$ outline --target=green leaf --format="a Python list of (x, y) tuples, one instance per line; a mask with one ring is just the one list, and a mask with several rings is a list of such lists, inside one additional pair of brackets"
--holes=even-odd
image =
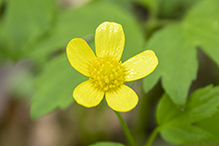
[(86, 79), (86, 77), (82, 75), (72, 68), (69, 63), (65, 54), (62, 55), (56, 58), (49, 63), (45, 65), (44, 71), (36, 78), (36, 85), (37, 89), (32, 97), (31, 113), (31, 117), (34, 119), (38, 117), (46, 114), (50, 112), (59, 107), (64, 109), (65, 108), (69, 106), (73, 101), (72, 93), (74, 88), (80, 83), (84, 80)]
[(173, 25), (168, 26), (163, 29), (155, 34), (148, 42), (145, 48), (154, 50), (157, 55), (159, 60), (159, 64), (157, 68), (154, 73), (144, 79), (144, 89), (147, 91), (151, 89), (157, 82), (161, 78), (163, 87), (167, 93), (175, 103), (181, 105), (185, 104), (188, 91), (192, 81), (196, 78), (197, 70), (198, 65), (197, 64), (196, 49), (198, 46), (203, 48), (203, 49), (219, 66), (219, 59), (217, 54), (219, 54), (219, 42), (217, 41), (219, 37), (219, 1), (215, 0), (204, 0), (199, 3), (192, 9), (181, 23)]
[(206, 130), (207, 131), (208, 131), (214, 135), (215, 139), (215, 141), (219, 143), (219, 131), (218, 133), (219, 129), (219, 126), (216, 125), (216, 123), (219, 123), (219, 113), (217, 113), (212, 116), (197, 123), (195, 125), (201, 128)]
[(181, 108), (172, 102), (169, 96), (166, 93), (161, 99), (157, 108), (157, 112), (156, 119), (157, 117), (157, 122), (160, 128), (160, 132), (163, 138), (167, 141), (174, 144), (183, 144), (199, 142), (217, 142), (219, 137), (213, 137), (216, 135), (211, 134), (210, 132), (195, 125), (197, 123), (205, 119), (209, 118), (213, 115), (218, 112), (219, 102), (219, 86), (213, 88), (213, 86), (208, 86), (198, 90), (193, 93), (188, 99), (188, 101), (184, 108)]
[(54, 0), (46, 0), (42, 1), (36, 0), (11, 0), (7, 2), (6, 12), (2, 20), (2, 24), (3, 36), (1, 42), (4, 46), (6, 51), (10, 58), (17, 59), (24, 55), (23, 53), (28, 50), (30, 49), (30, 44), (34, 43), (38, 38), (44, 34), (50, 29), (52, 22), (53, 16), (55, 9), (55, 4)]
[(150, 75), (144, 79), (144, 87), (147, 91), (154, 86), (161, 76), (162, 78), (162, 84), (165, 90), (170, 96), (173, 101), (178, 104), (183, 104), (185, 103), (190, 84), (191, 84), (192, 80), (196, 78), (196, 74), (198, 66), (195, 47), (187, 39), (183, 29), (180, 25), (171, 25), (162, 30), (155, 34), (151, 40), (148, 43), (146, 48), (154, 50), (157, 56), (158, 56), (159, 64), (156, 70)]
[(114, 3), (116, 5), (120, 7), (120, 9), (124, 9), (125, 11), (126, 7), (128, 10), (128, 6), (130, 11), (130, 9), (132, 0), (125, 0), (127, 1), (121, 0), (103, 0), (110, 3)]
[(185, 17), (185, 18), (183, 22), (184, 27), (189, 39), (191, 39), (196, 46), (201, 46), (204, 51), (207, 54), (219, 65), (219, 56), (218, 58), (219, 50), (219, 40), (218, 42), (219, 34), (219, 1), (217, 0), (205, 0), (196, 7)]
[(191, 144), (179, 145), (175, 145), (178, 146), (219, 146), (219, 143), (209, 142), (211, 143), (197, 143)]
[(98, 143), (90, 145), (91, 146), (126, 146), (124, 145), (119, 143), (109, 142), (98, 142)]
[(122, 59), (123, 61), (136, 54), (142, 51), (144, 43), (144, 39), (143, 34), (141, 30), (133, 16), (129, 13), (121, 9), (115, 5), (111, 3), (103, 1), (94, 1), (78, 9), (69, 10), (61, 12), (58, 17), (57, 23), (54, 29), (52, 34), (47, 38), (38, 44), (32, 54), (31, 58), (33, 58), (37, 61), (44, 62), (49, 55), (53, 52), (60, 49), (65, 47), (69, 41), (73, 38), (83, 38), (89, 42), (92, 42), (93, 40), (96, 28), (104, 21), (113, 21), (119, 23), (123, 26), (125, 35), (125, 48), (124, 53)]

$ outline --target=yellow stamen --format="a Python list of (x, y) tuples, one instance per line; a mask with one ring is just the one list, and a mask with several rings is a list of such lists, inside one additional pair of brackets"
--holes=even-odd
[(95, 87), (97, 87), (105, 92), (111, 89), (118, 87), (122, 84), (125, 83), (124, 72), (124, 70), (122, 66), (121, 65), (122, 63), (115, 60), (112, 57), (108, 56), (103, 56), (105, 57), (100, 57), (95, 60), (92, 64), (90, 68), (90, 79), (93, 83)]

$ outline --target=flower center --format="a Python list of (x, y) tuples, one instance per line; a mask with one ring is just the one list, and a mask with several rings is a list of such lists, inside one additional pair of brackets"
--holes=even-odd
[(121, 65), (122, 63), (115, 60), (110, 56), (103, 56), (105, 57), (100, 57), (95, 60), (92, 64), (90, 68), (90, 78), (89, 78), (93, 83), (95, 87), (99, 88), (105, 92), (106, 91), (113, 88), (118, 87), (123, 84), (125, 83), (124, 73), (124, 69)]

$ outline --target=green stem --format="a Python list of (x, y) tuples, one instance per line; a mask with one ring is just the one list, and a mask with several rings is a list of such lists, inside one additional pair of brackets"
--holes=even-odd
[(114, 111), (118, 118), (121, 124), (126, 136), (130, 146), (135, 146), (135, 143), (133, 138), (131, 134), (127, 125), (119, 112)]
[(147, 143), (146, 142), (145, 146), (151, 146), (151, 145), (154, 140), (156, 136), (159, 132), (159, 127), (155, 128), (149, 137)]

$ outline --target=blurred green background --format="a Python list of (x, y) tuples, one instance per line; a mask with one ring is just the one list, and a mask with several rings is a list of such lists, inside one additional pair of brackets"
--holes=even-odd
[[(138, 106), (130, 112), (122, 114), (130, 129), (138, 145), (143, 145), (146, 141), (149, 135), (156, 125), (155, 114), (155, 109), (160, 98), (164, 91), (168, 91), (171, 95), (175, 95), (169, 87), (175, 84), (166, 83), (166, 78), (161, 81), (160, 78), (166, 75), (160, 74), (168, 70), (167, 74), (175, 80), (183, 94), (179, 96), (180, 100), (170, 97), (179, 105), (185, 103), (187, 95), (199, 88), (211, 84), (218, 85), (219, 81), (218, 59), (215, 54), (219, 51), (202, 50), (202, 37), (200, 34), (200, 39), (193, 39), (193, 33), (191, 29), (187, 35), (194, 43), (195, 45), (193, 54), (186, 53), (191, 51), (185, 48), (186, 42), (182, 41), (178, 42), (173, 39), (181, 39), (182, 32), (175, 26), (173, 31), (167, 31), (170, 27), (165, 28), (168, 25), (174, 25), (180, 23), (191, 9), (203, 0), (83, 0), (0, 0), (0, 146), (84, 146), (93, 144), (99, 141), (112, 141), (126, 144), (126, 140), (120, 124), (114, 112), (107, 106), (105, 100), (95, 108), (87, 109), (76, 104), (72, 97), (73, 90), (78, 84), (87, 79), (72, 68), (67, 60), (65, 52), (65, 48), (67, 44), (71, 39), (76, 37), (85, 39), (94, 50), (94, 33), (99, 24), (105, 21), (111, 21), (119, 23), (123, 26), (125, 37), (125, 47), (122, 59), (124, 61), (142, 51), (146, 49), (153, 49), (158, 55), (159, 63), (161, 66), (155, 74), (144, 80), (140, 80), (129, 84), (138, 93), (140, 100)], [(217, 114), (212, 117), (198, 124), (199, 125), (214, 132), (219, 138), (218, 127), (213, 126), (208, 127), (210, 122), (213, 125), (219, 121)], [(205, 22), (205, 19), (199, 21), (193, 19), (192, 14), (196, 15), (209, 17), (202, 9), (198, 12), (198, 8), (192, 12), (184, 21)], [(155, 146), (165, 146), (170, 145), (158, 136), (153, 144)], [(176, 50), (169, 54), (165, 54), (167, 48), (175, 47), (174, 45), (178, 46), (182, 48), (181, 52)], [(182, 58), (178, 63), (187, 64), (182, 61), (186, 62), (190, 65), (181, 66), (167, 59), (171, 57), (175, 59)], [(203, 44), (204, 48), (210, 44), (217, 49), (219, 45), (206, 40)], [(219, 18), (219, 16), (211, 11), (211, 6), (206, 6), (212, 18)], [(185, 78), (189, 83), (185, 85), (184, 78), (177, 78), (177, 77), (188, 73)], [(215, 37), (219, 34), (217, 22), (214, 27), (217, 31)], [(164, 37), (159, 37), (159, 31), (166, 28), (162, 33)], [(177, 74), (176, 80), (168, 71)], [(169, 66), (162, 66), (163, 62), (168, 62)], [(182, 26), (187, 29), (183, 22)], [(176, 37), (171, 34), (178, 34)], [(211, 41), (217, 41), (215, 38)], [(175, 70), (173, 67), (178, 66)], [(191, 67), (187, 70), (187, 66)]]

